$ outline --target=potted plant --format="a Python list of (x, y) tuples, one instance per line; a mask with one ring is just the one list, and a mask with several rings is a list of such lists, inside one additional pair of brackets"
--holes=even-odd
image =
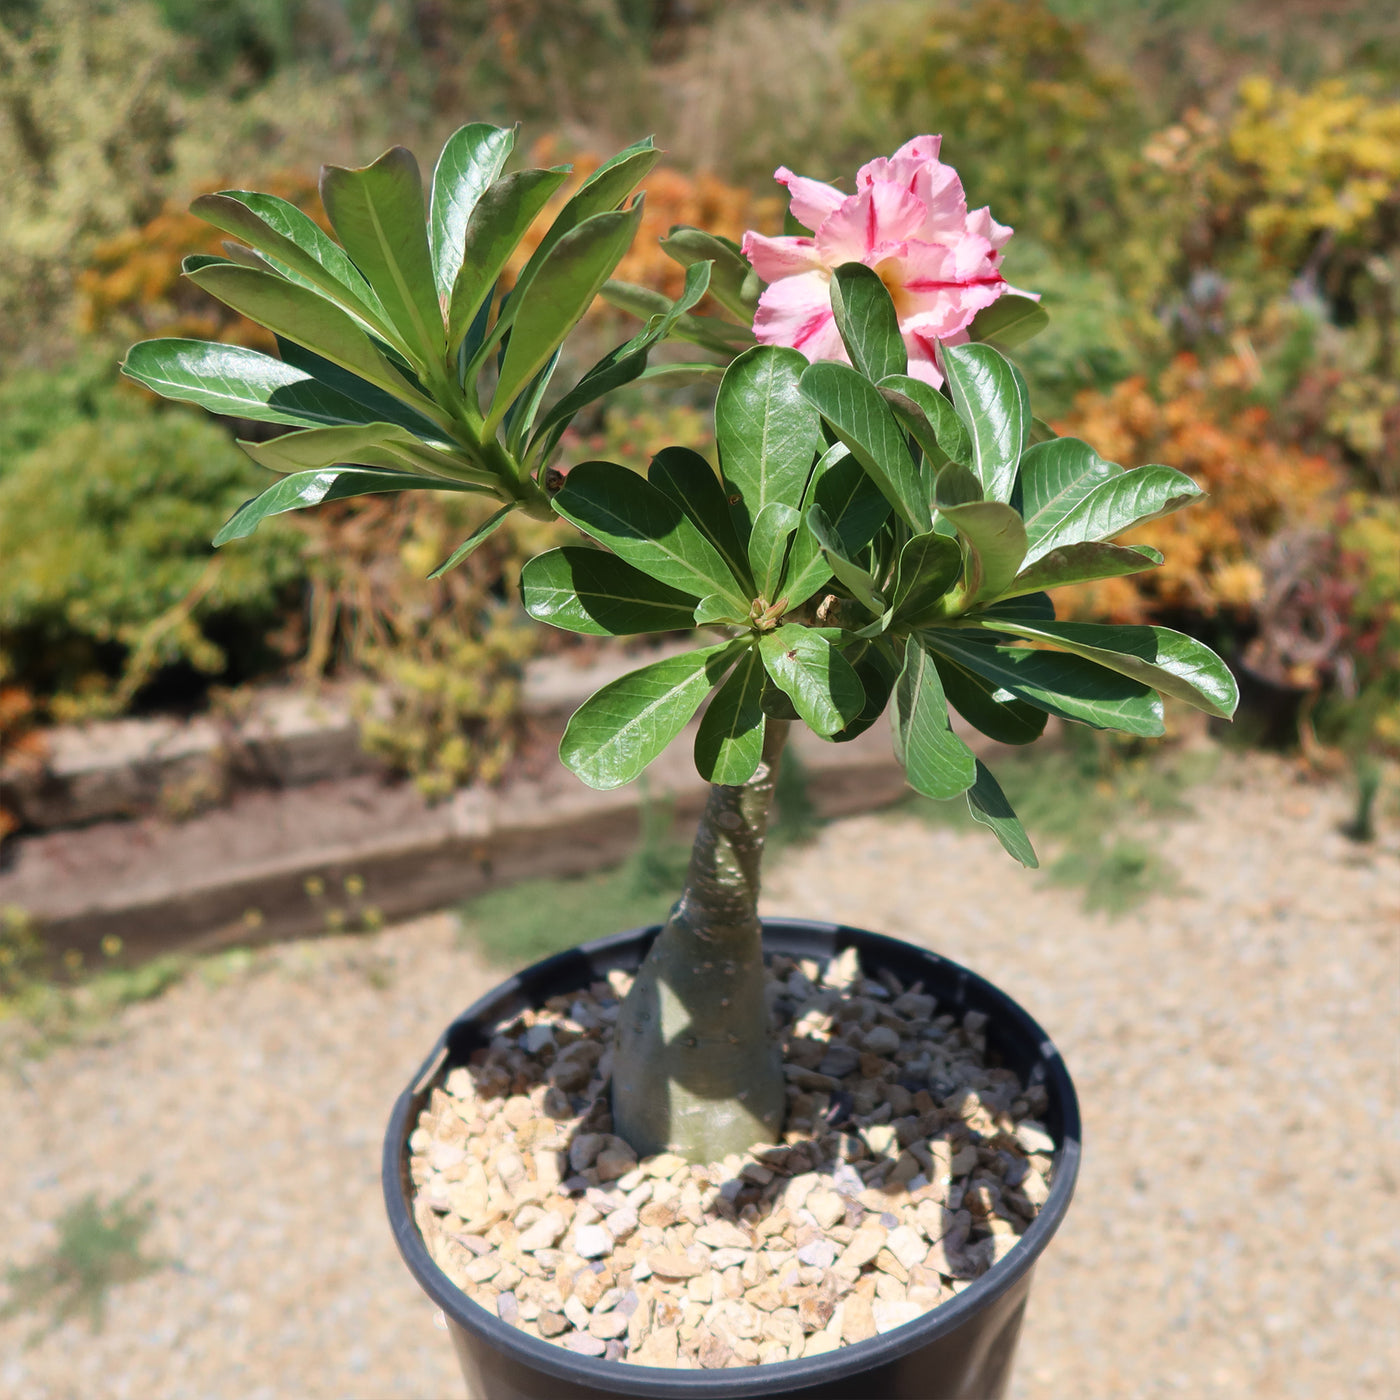
[[(446, 143), (425, 202), (417, 164), (399, 148), (362, 170), (325, 169), (321, 194), (338, 243), (295, 207), (240, 190), (200, 198), (194, 208), (232, 236), (227, 258), (190, 258), (190, 279), (278, 335), (281, 359), (233, 346), (166, 340), (133, 347), (125, 372), (164, 395), (294, 430), (246, 448), (282, 478), (234, 514), (215, 543), (241, 538), (274, 513), (374, 491), (448, 490), (493, 496), (500, 506), (440, 567), (453, 568), (515, 508), (583, 532), (526, 564), (520, 588), (531, 617), (584, 634), (705, 632), (704, 641), (604, 686), (568, 722), (560, 757), (586, 784), (607, 789), (632, 781), (698, 715), (694, 760), (710, 787), (684, 888), (664, 928), (626, 932), (527, 969), (458, 1018), (395, 1109), (385, 1148), (386, 1201), (404, 1258), (447, 1315), (469, 1382), (482, 1395), (1000, 1395), (1035, 1259), (1066, 1210), (1078, 1163), (1074, 1087), (1043, 1031), (1000, 991), (932, 953), (855, 929), (756, 918), (760, 865), (774, 778), (791, 724), (844, 743), (888, 712), (896, 755), (921, 794), (965, 801), (1017, 861), (1034, 866), (1032, 845), (993, 777), (949, 724), (950, 707), (993, 740), (1031, 743), (1052, 716), (1146, 736), (1163, 732), (1163, 694), (1228, 717), (1236, 687), (1217, 656), (1169, 629), (1057, 621), (1049, 588), (1154, 567), (1162, 556), (1112, 537), (1201, 494), (1189, 479), (1162, 465), (1127, 472), (1032, 417), (1025, 382), (1003, 351), (1045, 323), (1035, 299), (1009, 290), (998, 267), (1009, 229), (972, 210), (929, 136), (861, 169), (853, 196), (780, 170), (800, 232), (736, 244), (682, 227), (665, 244), (688, 272), (678, 301), (607, 281), (636, 231), (652, 145), (633, 145), (597, 169), (564, 204), (503, 295), (511, 255), (565, 179), (565, 169), (506, 171), (514, 134), (473, 124)], [(582, 406), (643, 374), (715, 375), (718, 469), (684, 445), (658, 452), (645, 477), (606, 461), (554, 467), (562, 433)], [(549, 391), (565, 338), (600, 291), (649, 319), (562, 394)], [(653, 345), (688, 340), (731, 362), (647, 365)], [(726, 316), (695, 313), (707, 292)]]

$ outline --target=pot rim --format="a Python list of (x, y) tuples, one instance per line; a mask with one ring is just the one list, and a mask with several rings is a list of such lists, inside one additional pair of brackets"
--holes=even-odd
[(589, 1357), (536, 1338), (493, 1315), (462, 1292), (435, 1263), (414, 1221), (409, 1196), (407, 1140), (418, 1111), (415, 1103), (433, 1085), (448, 1060), (450, 1037), (459, 1026), (502, 1014), (501, 1004), (581, 956), (602, 976), (611, 956), (641, 941), (647, 946), (663, 927), (658, 924), (609, 935), (535, 963), (502, 981), (453, 1020), (393, 1108), (384, 1143), (382, 1178), (390, 1224), (403, 1259), (425, 1292), (453, 1321), (524, 1364), (561, 1380), (589, 1383), (605, 1391), (628, 1396), (745, 1397), (784, 1392), (861, 1373), (887, 1363), (957, 1329), (1028, 1273), (1062, 1222), (1074, 1192), (1082, 1150), (1080, 1114), (1074, 1086), (1057, 1048), (1030, 1014), (1000, 988), (970, 970), (922, 946), (852, 926), (799, 918), (763, 918), (765, 950), (783, 953), (783, 934), (816, 933), (834, 940), (833, 956), (852, 944), (875, 953), (883, 947), (908, 950), (939, 964), (956, 979), (960, 999), (990, 1013), (989, 1027), (1018, 1022), (1019, 1037), (1038, 1045), (1045, 1085), (1062, 1121), (1049, 1196), (1012, 1252), (951, 1299), (890, 1332), (810, 1358), (710, 1370), (676, 1369)]

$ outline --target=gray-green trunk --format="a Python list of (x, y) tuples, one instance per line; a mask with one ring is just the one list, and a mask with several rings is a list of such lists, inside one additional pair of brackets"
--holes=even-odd
[(713, 785), (696, 836), (684, 892), (643, 965), (618, 1017), (612, 1084), (614, 1129), (641, 1155), (670, 1150), (694, 1162), (712, 1161), (779, 1138), (786, 1105), (780, 1052), (765, 999), (760, 927), (757, 915), (761, 860), (776, 774), (789, 723), (769, 718), (760, 768), (744, 786)]

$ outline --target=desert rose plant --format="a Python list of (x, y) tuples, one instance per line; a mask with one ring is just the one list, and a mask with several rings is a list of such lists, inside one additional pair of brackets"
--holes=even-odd
[[(439, 567), (452, 568), (513, 509), (567, 522), (583, 534), (529, 561), (521, 579), (529, 615), (573, 632), (613, 636), (701, 630), (700, 645), (644, 666), (601, 689), (571, 717), (559, 751), (567, 768), (598, 789), (632, 782), (704, 707), (694, 740), (695, 766), (710, 785), (683, 892), (619, 1013), (612, 1079), (614, 1128), (641, 1155), (665, 1149), (710, 1162), (782, 1136), (786, 1086), (764, 998), (757, 901), (767, 816), (783, 746), (793, 722), (834, 743), (856, 738), (888, 708), (895, 752), (915, 790), (939, 800), (960, 797), (1022, 865), (1036, 864), (1031, 844), (994, 778), (950, 725), (950, 707), (988, 737), (1019, 745), (1038, 738), (1049, 716), (1146, 737), (1163, 733), (1163, 695), (1227, 717), (1237, 701), (1231, 673), (1207, 647), (1168, 628), (1057, 622), (1049, 588), (1153, 568), (1160, 554), (1111, 542), (1120, 532), (1199, 497), (1193, 481), (1165, 465), (1126, 471), (1032, 417), (1025, 380), (1003, 352), (1046, 323), (1035, 299), (1009, 289), (999, 269), (1009, 230), (967, 205), (956, 172), (940, 161), (938, 138), (922, 137), (858, 172), (853, 194), (784, 171), (794, 232), (735, 243), (680, 227), (664, 243), (688, 271), (679, 301), (608, 281), (638, 226), (638, 186), (658, 156), (648, 141), (622, 151), (578, 188), (505, 290), (512, 254), (566, 177), (565, 169), (507, 171), (514, 133), (473, 124), (448, 140), (426, 196), (413, 156), (396, 148), (362, 171), (327, 167), (320, 190), (337, 242), (297, 209), (272, 197), (238, 190), (200, 198), (195, 210), (231, 235), (227, 258), (190, 258), (188, 277), (278, 336), (281, 359), (226, 345), (164, 339), (133, 347), (125, 371), (163, 395), (294, 430), (246, 449), (281, 478), (235, 514), (214, 542), (246, 537), (266, 516), (344, 497), (396, 490), (449, 490), (494, 496), (500, 507)], [(719, 470), (685, 445), (659, 451), (645, 477), (608, 461), (553, 466), (564, 429), (583, 406), (639, 376), (721, 372), (713, 360), (648, 366), (652, 346), (679, 338), (726, 359), (714, 409)], [(550, 386), (564, 340), (599, 293), (648, 317), (644, 328), (561, 393)], [(725, 315), (695, 313), (707, 291)]]

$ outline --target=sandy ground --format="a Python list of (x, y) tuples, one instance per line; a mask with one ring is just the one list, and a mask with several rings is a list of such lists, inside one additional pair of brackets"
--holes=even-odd
[[(1193, 797), (1196, 813), (1163, 824), (1165, 850), (1185, 885), (1116, 920), (1082, 913), (1079, 892), (1017, 870), (985, 833), (959, 834), (905, 818), (863, 817), (834, 825), (772, 872), (768, 910), (837, 919), (925, 942), (1001, 983), (1050, 1029), (1077, 1079), (1087, 1128), (1080, 1196), (1039, 1268), (1015, 1377), (1015, 1400), (1103, 1397), (1391, 1397), (1400, 1367), (1397, 1080), (1400, 1040), (1400, 853), (1395, 836), (1364, 849), (1336, 834), (1349, 802), (1344, 789), (1300, 785), (1282, 761), (1231, 761)], [(223, 961), (119, 1017), (100, 1041), (59, 1048), (0, 1077), (0, 1256), (22, 1265), (53, 1245), (55, 1219), (91, 1192), (155, 1202), (146, 1250), (173, 1262), (112, 1292), (101, 1333), (74, 1319), (27, 1346), (38, 1316), (0, 1322), (0, 1395), (30, 1398), (454, 1397), (463, 1394), (446, 1337), (397, 1256), (382, 1217), (377, 1174), (380, 1135), (390, 1104), (444, 1022), (499, 977), (458, 946), (453, 919), (441, 914), (367, 937), (284, 945), (239, 971)]]

